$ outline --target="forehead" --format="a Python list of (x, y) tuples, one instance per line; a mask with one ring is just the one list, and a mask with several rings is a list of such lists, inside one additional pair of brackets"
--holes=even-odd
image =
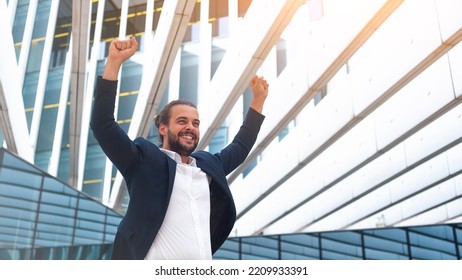
[(180, 105), (176, 105), (171, 108), (171, 119), (174, 120), (178, 118), (183, 117), (190, 119), (199, 119), (199, 117), (198, 110), (192, 106), (179, 104)]

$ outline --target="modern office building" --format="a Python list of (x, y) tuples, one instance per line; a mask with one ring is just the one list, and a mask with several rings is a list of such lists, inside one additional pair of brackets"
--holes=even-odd
[(180, 98), (192, 101), (198, 105), (201, 121), (201, 140), (198, 148), (216, 152), (230, 142), (240, 126), (252, 97), (247, 84), (253, 75), (265, 76), (270, 85), (270, 93), (263, 112), (266, 117), (257, 142), (246, 161), (228, 177), (237, 208), (238, 218), (230, 238), (214, 257), (226, 259), (266, 258), (273, 259), (460, 259), (462, 246), (462, 46), (462, 1), (456, 0), (168, 0), (71, 1), (67, 0), (0, 0), (0, 140), (2, 144), (0, 174), (0, 258), (27, 259), (50, 259), (108, 258), (117, 224), (125, 212), (129, 200), (123, 179), (95, 141), (89, 126), (95, 80), (102, 73), (110, 41), (135, 36), (140, 44), (138, 52), (123, 67), (120, 75), (116, 111), (117, 122), (132, 138), (143, 136), (158, 144), (159, 138), (152, 119), (168, 101)]

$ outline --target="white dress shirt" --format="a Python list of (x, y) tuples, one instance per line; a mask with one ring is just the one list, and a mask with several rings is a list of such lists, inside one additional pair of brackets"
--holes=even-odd
[(164, 149), (160, 149), (177, 162), (176, 173), (171, 197), (164, 221), (145, 259), (183, 260), (202, 259), (208, 260), (212, 258), (210, 232), (210, 205), (209, 178), (201, 169), (197, 167), (195, 159), (191, 157), (188, 165), (181, 162), (181, 158), (177, 153)]

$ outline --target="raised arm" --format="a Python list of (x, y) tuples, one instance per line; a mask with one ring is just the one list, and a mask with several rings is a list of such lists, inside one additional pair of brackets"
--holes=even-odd
[(242, 163), (246, 158), (254, 145), (264, 119), (264, 115), (262, 115), (263, 106), (268, 95), (268, 90), (269, 86), (266, 80), (262, 77), (254, 76), (249, 83), (253, 93), (253, 99), (250, 105), (250, 107), (241, 127), (231, 143), (221, 151), (218, 155), (223, 166), (226, 175), (230, 173)]
[(137, 147), (115, 120), (114, 115), (115, 102), (117, 91), (118, 75), (121, 65), (135, 53), (138, 46), (137, 40), (133, 39), (123, 41), (117, 40), (112, 42), (109, 49), (109, 53), (105, 69), (102, 77), (97, 78), (91, 119), (90, 124), (95, 138), (107, 156), (115, 165), (120, 172), (125, 176), (140, 156)]

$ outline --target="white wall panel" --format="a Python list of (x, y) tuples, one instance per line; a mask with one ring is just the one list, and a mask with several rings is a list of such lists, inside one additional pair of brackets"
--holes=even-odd
[[(317, 75), (308, 68), (309, 76), (311, 82), (304, 85), (305, 89), (302, 93), (299, 101), (294, 97), (289, 99), (289, 107), (280, 106), (279, 110), (281, 118), (275, 117), (276, 121), (268, 119), (267, 121), (275, 124), (270, 131), (263, 129), (261, 134), (267, 133), (260, 138), (262, 143), (257, 142), (258, 149), (250, 154), (250, 158), (254, 158), (256, 153), (264, 148), (271, 140), (270, 138), (278, 134), (279, 129), (287, 124), (288, 118), (292, 119), (294, 115), (299, 113), (298, 110), (312, 99), (314, 95), (324, 88), (331, 78), (337, 74), (340, 69), (346, 69), (345, 64), (348, 60), (357, 50), (382, 23), (403, 2), (390, 0), (385, 2), (380, 3), (367, 1), (361, 2), (348, 2), (330, 1), (326, 4), (327, 1), (322, 2), (330, 7), (324, 6), (322, 20), (315, 20), (306, 22), (310, 24), (300, 24), (299, 28), (300, 32), (296, 32), (297, 37), (309, 36), (308, 40), (302, 40), (303, 43), (307, 42), (314, 45), (303, 48), (308, 52), (298, 62), (299, 66), (294, 72), (298, 74), (305, 71), (298, 71), (299, 68), (315, 66), (324, 69), (319, 79), (312, 78)], [(335, 61), (329, 63), (330, 59), (321, 59), (324, 45), (319, 46), (316, 40), (311, 38), (315, 38), (317, 33), (320, 37), (333, 36), (330, 40), (334, 41), (336, 45), (335, 49), (343, 44), (343, 48), (338, 48), (338, 54), (328, 54), (332, 57), (335, 57)], [(327, 32), (327, 26), (333, 24), (334, 21), (338, 25), (334, 32)], [(343, 34), (353, 35), (352, 37), (342, 42), (336, 40), (341, 38)], [(344, 18), (343, 12), (348, 13), (354, 11), (354, 16), (350, 15), (346, 21), (342, 21)], [(289, 83), (284, 85), (285, 91), (294, 92), (289, 87), (294, 84)], [(349, 30), (344, 34), (342, 28), (348, 27), (356, 30), (353, 31)], [(367, 10), (370, 14), (367, 17), (361, 14)], [(313, 56), (312, 58), (305, 60), (305, 56)], [(325, 143), (327, 147), (332, 143)], [(326, 14), (330, 15), (334, 14), (335, 16), (330, 17)], [(345, 9), (343, 5), (349, 5)], [(318, 64), (315, 60), (320, 59)], [(328, 11), (333, 8), (335, 11)], [(300, 79), (305, 81), (305, 78)], [(349, 123), (350, 126), (354, 124)]]
[(438, 207), (424, 213), (423, 213), (411, 218), (395, 224), (394, 226), (400, 227), (405, 226), (413, 226), (418, 225), (435, 224), (441, 222), (439, 221), (444, 221), (448, 218), (446, 206), (444, 205), (439, 207)]
[(379, 108), (374, 114), (377, 131), (377, 138), (378, 148), (382, 149), (388, 145), (401, 135), (415, 126), (429, 116), (454, 99), (450, 73), (447, 61), (447, 57), (444, 56), (425, 71)]
[[(413, 69), (441, 45), (438, 23), (433, 1), (407, 1), (383, 28), (379, 29), (370, 41), (354, 56), (349, 64), (350, 78), (356, 88), (351, 89), (347, 80), (341, 80), (317, 106), (299, 115), (304, 117), (281, 143), (273, 143), (264, 153), (276, 155), (275, 151), (287, 146), (283, 141), (297, 136), (300, 161), (309, 160), (308, 166), (300, 170), (241, 217), (236, 224), (239, 233), (251, 234), (263, 230), (265, 234), (284, 232), (289, 229), (307, 231), (330, 230), (361, 224), (375, 227), (379, 213), (384, 213), (389, 223), (396, 223), (412, 213), (417, 213), (421, 204), (414, 201), (422, 201), (437, 195), (443, 200), (452, 194), (445, 189), (431, 189), (413, 201), (407, 201), (405, 206), (397, 205), (387, 210), (390, 205), (418, 192), (430, 184), (448, 175), (448, 166), (444, 154), (416, 168), (383, 186), (380, 185), (389, 178), (404, 171), (410, 165), (457, 139), (459, 134), (455, 128), (459, 123), (447, 113), (442, 121), (436, 121), (420, 131), (408, 141), (393, 148), (399, 138), (410, 132), (425, 120), (429, 120), (442, 108), (454, 101), (450, 67), (447, 56), (443, 56), (426, 70)], [(360, 101), (364, 110), (378, 105), (382, 97), (392, 97), (373, 113), (356, 125), (353, 112), (349, 110), (353, 97), (358, 98), (357, 89), (366, 89)], [(329, 184), (381, 151), (385, 153), (333, 186)], [(299, 187), (300, 182), (312, 180), (308, 171), (316, 167), (315, 173), (323, 176), (322, 182), (314, 184), (313, 188), (305, 189)], [(409, 72), (416, 73), (424, 71), (413, 80), (399, 80)], [(351, 129), (335, 142), (330, 142), (332, 137), (346, 128)], [(273, 173), (264, 179), (277, 181), (284, 173)], [(271, 158), (265, 157), (263, 162), (256, 167), (253, 172), (263, 167)], [(315, 73), (313, 65), (309, 63), (309, 76)], [(327, 145), (331, 145), (317, 157), (313, 157)], [(415, 17), (411, 16), (417, 7), (421, 13)], [(338, 212), (330, 213), (340, 205), (345, 206)], [(303, 201), (307, 202), (298, 209), (292, 208)], [(313, 195), (326, 187), (330, 187), (319, 194)], [(314, 23), (311, 35), (316, 35)], [(327, 45), (318, 45), (318, 51)], [(282, 197), (285, 205), (278, 204)], [(273, 218), (281, 219), (271, 224)], [(355, 110), (361, 107), (355, 102)], [(240, 183), (245, 184), (249, 182), (245, 179)], [(247, 227), (245, 223), (256, 223)], [(294, 169), (294, 161), (289, 161)], [(378, 213), (370, 217), (368, 213)], [(343, 95), (337, 93), (340, 88)], [(419, 141), (419, 145), (414, 145), (415, 141)], [(371, 190), (366, 196), (360, 197)]]
[(313, 214), (314, 208), (308, 207), (303, 209), (299, 208), (292, 214), (286, 217), (282, 220), (280, 220), (269, 226), (263, 231), (263, 234), (268, 234), (268, 235), (286, 232), (295, 232), (299, 231), (302, 225), (302, 221), (306, 220), (310, 221), (314, 219), (314, 212)]
[(378, 1), (358, 0), (350, 1), (337, 0), (323, 1), (323, 5), (324, 15), (322, 21), (310, 21), (308, 36), (309, 43), (307, 51), (308, 58), (308, 71), (310, 84), (314, 83), (338, 57), (344, 49), (357, 35), (359, 30), (370, 20), (371, 16), (377, 12), (386, 1)]
[(455, 177), (454, 180), (455, 185), (456, 193), (457, 196), (461, 196), (462, 194), (462, 175), (459, 175)]
[[(324, 160), (324, 168), (320, 169), (324, 173), (325, 181), (324, 179), (325, 184), (328, 184), (352, 167), (360, 162), (355, 162), (355, 158), (348, 152), (354, 152), (352, 146), (345, 146), (345, 143), (354, 142), (354, 137), (350, 137), (347, 135), (355, 135), (354, 131), (361, 131), (361, 126), (367, 123), (366, 121), (360, 125), (356, 126), (351, 132), (347, 134), (319, 157)], [(364, 189), (360, 191), (357, 189), (350, 190), (345, 188), (341, 182), (338, 187), (334, 187), (308, 204), (315, 210), (315, 217), (317, 218), (332, 210), (332, 207), (328, 207), (325, 205), (340, 205), (348, 202), (352, 193), (359, 195), (365, 190), (366, 190), (374, 185), (362, 186)], [(390, 100), (387, 104), (390, 104), (389, 115), (397, 116), (397, 112), (407, 112), (406, 108), (410, 106), (408, 102), (406, 107), (396, 109), (394, 105), (403, 101), (399, 99), (411, 99), (415, 98), (415, 95), (424, 92), (422, 99), (426, 101), (423, 105), (418, 107), (421, 108), (426, 109), (425, 105), (431, 107), (431, 114), (444, 104), (439, 104), (447, 99), (453, 98), (451, 94), (446, 94), (447, 98), (442, 101), (438, 98), (434, 99), (429, 99), (435, 95), (433, 95), (421, 90), (403, 90), (401, 94)], [(380, 161), (371, 163), (371, 166), (375, 164), (375, 168), (371, 168), (372, 175), (374, 171), (380, 174), (377, 184), (382, 180), (386, 179), (383, 173), (383, 170), (390, 170), (390, 165), (392, 170), (396, 167), (401, 166), (402, 169), (405, 165), (403, 151), (401, 146), (401, 149), (396, 149), (393, 151), (400, 151), (398, 156), (390, 157), (391, 153), (381, 158), (384, 159), (383, 163), (389, 168), (387, 169), (379, 167)], [(368, 135), (370, 137), (369, 144), (370, 151), (375, 151), (375, 135), (369, 130), (369, 134), (365, 133), (364, 135)], [(401, 186), (406, 182), (402, 177), (399, 181), (395, 181), (391, 184), (397, 184)], [(418, 87), (427, 88), (425, 83), (421, 82)], [(393, 159), (398, 159), (401, 164), (393, 163)], [(405, 130), (411, 128), (415, 123), (408, 125)], [(320, 109), (322, 104), (329, 104), (327, 103), (321, 103), (315, 110)], [(331, 194), (344, 194), (348, 192), (348, 195), (341, 195), (337, 196)], [(422, 80), (427, 81), (426, 76), (422, 75)], [(396, 137), (395, 138), (400, 136), (402, 132), (392, 136)], [(335, 93), (327, 96), (326, 101), (328, 97), (334, 97)], [(320, 203), (316, 201), (328, 201), (328, 203)], [(343, 159), (344, 158), (343, 164), (338, 163)], [(364, 159), (367, 153), (361, 156)], [(398, 187), (397, 189), (404, 189), (404, 187)], [(335, 108), (335, 106), (329, 106), (329, 108)], [(314, 146), (308, 146), (313, 150)], [(345, 156), (341, 155), (344, 150)], [(434, 103), (437, 107), (433, 109)], [(378, 127), (383, 128), (379, 123)], [(314, 131), (319, 132), (319, 128)], [(433, 68), (438, 70), (437, 67)], [(384, 135), (389, 135), (389, 133)]]
[[(397, 221), (402, 220), (403, 216), (402, 211), (400, 207), (392, 207), (390, 208), (383, 209), (378, 212), (361, 220), (353, 224), (347, 226), (345, 229), (355, 229), (372, 228), (376, 228), (378, 223), (385, 223), (385, 225), (390, 225)], [(357, 208), (358, 214), (362, 209)]]
[[(459, 218), (459, 223), (462, 221), (460, 218), (462, 218), (461, 214), (462, 212), (462, 198), (459, 198), (447, 204), (446, 207), (448, 215), (449, 218), (450, 216), (450, 219)], [(454, 221), (452, 222), (456, 222), (458, 221)]]
[[(311, 201), (307, 203), (307, 207), (312, 207), (314, 212), (314, 218), (319, 219), (336, 208), (352, 199), (352, 194), (350, 186), (340, 185), (329, 189), (317, 196)], [(305, 219), (301, 221), (303, 225), (311, 221)]]
[[(286, 181), (283, 185), (278, 188), (267, 197), (252, 208), (249, 213), (247, 213), (237, 220), (233, 231), (239, 235), (250, 235), (260, 231), (283, 213), (289, 211), (291, 207), (300, 202), (304, 199), (312, 195), (323, 186), (322, 175), (311, 168), (304, 168), (303, 171), (297, 173)], [(305, 213), (305, 219), (309, 218), (313, 219), (314, 211), (310, 211), (309, 213)]]
[[(359, 61), (353, 57), (350, 61), (352, 71), (355, 113), (359, 114), (364, 110), (372, 103), (377, 101), (383, 94), (388, 92), (392, 95), (393, 91), (389, 92), (391, 88), (399, 82), (402, 83), (401, 79), (419, 63), (441, 45), (441, 41), (436, 14), (434, 10), (433, 1), (429, 0), (422, 1), (405, 1), (398, 9), (377, 31), (359, 52)], [(414, 12), (419, 9), (419, 13)]]
[[(456, 146), (447, 151), (447, 156), (448, 166), (450, 174), (455, 174), (458, 172), (462, 171), (462, 144), (460, 144)], [(459, 126), (459, 128), (462, 127), (462, 126)]]
[(380, 188), (367, 195), (367, 198), (360, 199), (353, 204), (346, 206), (341, 210), (336, 212), (313, 224), (301, 230), (302, 231), (323, 231), (335, 229), (340, 229), (348, 225), (354, 221), (363, 217), (365, 213), (369, 213), (387, 205), (390, 203), (390, 198), (389, 193), (387, 188)]
[(445, 154), (441, 154), (411, 170), (406, 173), (398, 178), (392, 181), (390, 185), (390, 192), (393, 204), (408, 196), (418, 191), (432, 183), (436, 181), (449, 175), (449, 172), (447, 163), (447, 159)]
[[(436, 186), (436, 190), (430, 190), (425, 192), (421, 195), (417, 194), (415, 198), (411, 197), (415, 201), (406, 201), (402, 204), (398, 204), (387, 209), (380, 211), (385, 215), (387, 223), (392, 224), (398, 222), (400, 219), (408, 217), (413, 213), (409, 211), (413, 208), (422, 207), (421, 210), (440, 203), (462, 194), (462, 174), (455, 178)], [(460, 153), (462, 144), (459, 145), (442, 154), (437, 158), (419, 167), (422, 170), (413, 172), (415, 176), (405, 175), (389, 183), (383, 187), (389, 188), (395, 203), (412, 189), (419, 190), (418, 186), (407, 185), (411, 180), (406, 177), (408, 176), (416, 178), (420, 176), (422, 181), (428, 180), (427, 184), (431, 184), (432, 182), (436, 182), (449, 174), (445, 169), (445, 159), (452, 157), (460, 159), (462, 155), (456, 153)], [(365, 228), (373, 226), (377, 217), (372, 216), (356, 223), (348, 228)], [(439, 170), (439, 177), (436, 176), (438, 172), (433, 172), (430, 170)], [(439, 161), (441, 168), (435, 168)], [(418, 225), (418, 221), (413, 221), (413, 225)], [(399, 211), (403, 216), (395, 215)], [(369, 200), (368, 196), (360, 199), (364, 199)], [(350, 206), (344, 208), (340, 212), (349, 208)], [(400, 196), (396, 195), (400, 191)], [(442, 192), (442, 196), (437, 194)], [(428, 199), (430, 202), (423, 201)], [(454, 202), (449, 203), (454, 205)]]
[(346, 87), (341, 90), (334, 91), (327, 94), (315, 108), (312, 114), (303, 126), (299, 125), (296, 129), (301, 131), (300, 137), (306, 144), (300, 146), (300, 162), (308, 157), (317, 149), (332, 137), (348, 123), (353, 117), (353, 109), (351, 101), (351, 93), (350, 88)]
[(264, 138), (274, 129), (274, 124), (280, 121), (292, 108), (296, 100), (300, 99), (302, 95), (306, 92), (306, 87), (307, 85), (305, 71), (301, 70), (297, 64), (287, 65), (276, 81), (272, 83), (270, 83), (269, 94), (264, 107), (265, 120), (261, 128), (256, 144), (257, 147)]
[(447, 201), (455, 197), (454, 181), (450, 180), (447, 180), (436, 186), (416, 195), (405, 201), (401, 204), (401, 206), (404, 216), (407, 217), (415, 215), (429, 208), (438, 206), (438, 205)]
[[(342, 228), (356, 220), (362, 219), (370, 213), (383, 213), (387, 223), (395, 223), (402, 219), (405, 219), (429, 208), (444, 203), (457, 195), (457, 191), (454, 187), (454, 182), (451, 180), (443, 182), (435, 187), (415, 195), (401, 203), (382, 211), (381, 210), (389, 205), (393, 202), (398, 202), (413, 192), (417, 192), (431, 182), (435, 182), (448, 176), (446, 161), (446, 154), (444, 153), (438, 157), (419, 167), (410, 172), (414, 172), (413, 176), (406, 174), (367, 195), (325, 218), (309, 226), (301, 231), (322, 231)], [(374, 223), (377, 221), (377, 214), (356, 224), (354, 227), (374, 227)], [(319, 207), (319, 204), (312, 203), (312, 207)], [(336, 201), (337, 206), (340, 201)], [(318, 218), (317, 214), (314, 218)]]
[(458, 0), (435, 0), (436, 6), (436, 10), (438, 13), (438, 18), (440, 26), (442, 40), (444, 41), (451, 37), (453, 34), (462, 28), (462, 1)]
[(448, 145), (453, 141), (457, 141), (462, 135), (462, 130), (460, 129), (462, 126), (462, 105), (459, 105), (453, 109), (431, 123), (421, 130), (417, 132), (404, 141), (404, 144), (406, 148), (406, 160), (408, 165), (412, 165), (429, 154), (437, 151), (442, 147)]
[[(231, 189), (235, 198), (236, 208), (238, 213), (244, 209), (265, 192), (274, 184), (280, 180), (289, 172), (299, 164), (297, 154), (293, 148), (298, 146), (298, 140), (295, 134), (291, 134), (284, 138), (284, 144), (279, 145), (279, 147), (267, 151), (264, 161), (261, 161), (255, 169), (246, 177), (241, 181), (232, 184)], [(284, 164), (277, 164), (278, 162)]]
[[(322, 167), (322, 161), (316, 158), (312, 163), (306, 166), (289, 178), (280, 186), (255, 206), (247, 213), (237, 220), (235, 227), (238, 229), (238, 234), (246, 235), (255, 233), (255, 230), (259, 230), (265, 227), (275, 219), (278, 218), (281, 214), (286, 213), (291, 210), (291, 208), (300, 203), (304, 200), (312, 196), (324, 186), (324, 175), (320, 171)], [(305, 219), (313, 219), (314, 211), (314, 207), (311, 211), (305, 213)], [(252, 221), (256, 224), (250, 228), (246, 223)], [(235, 204), (240, 204), (237, 200)]]
[(353, 174), (349, 177), (359, 177), (356, 179), (362, 183), (358, 184), (353, 187), (353, 192), (355, 197), (360, 195), (364, 192), (368, 190), (372, 187), (376, 186), (381, 183), (388, 178), (395, 175), (406, 167), (406, 162), (403, 145), (400, 144), (393, 148), (388, 151)]
[[(257, 191), (254, 186), (250, 194), (245, 188), (239, 187), (238, 184), (233, 184), (231, 188), (236, 198), (236, 206), (239, 213), (261, 194), (265, 192), (285, 175), (289, 173), (299, 165), (300, 161), (306, 159), (311, 153), (325, 142), (349, 120), (353, 116), (351, 102), (351, 96), (348, 91), (341, 91), (339, 90), (328, 95), (311, 111), (306, 121), (300, 120), (297, 127), (288, 135), (283, 139), (280, 145), (271, 149), (267, 148), (265, 158), (239, 185), (261, 186), (261, 190)], [(284, 164), (278, 166), (278, 168), (274, 168), (275, 162), (284, 162)], [(298, 155), (295, 151), (298, 149), (302, 150)]]
[(374, 124), (370, 118), (362, 121), (326, 150), (321, 156), (324, 162), (325, 178), (326, 183), (329, 183), (333, 181), (348, 172), (354, 167), (362, 163), (363, 161), (377, 152), (376, 145), (376, 138), (374, 128)]
[(459, 77), (462, 77), (462, 43), (459, 43), (459, 44), (449, 51), (448, 54), (450, 62), (452, 78), (452, 83), (453, 81), (455, 94), (458, 98), (462, 98), (462, 79)]

